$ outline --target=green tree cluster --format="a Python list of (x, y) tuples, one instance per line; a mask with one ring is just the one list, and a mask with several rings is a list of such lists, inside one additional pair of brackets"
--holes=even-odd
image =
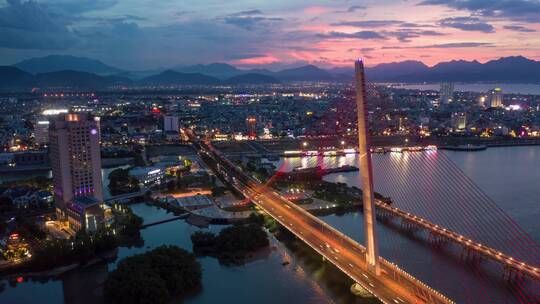
[(118, 168), (120, 169), (113, 170), (109, 175), (109, 189), (112, 195), (116, 195), (128, 193), (135, 192), (140, 190), (139, 181), (134, 177), (130, 175), (128, 169)]
[(31, 263), (32, 268), (42, 269), (54, 267), (71, 263), (83, 263), (94, 257), (99, 253), (116, 248), (117, 244), (116, 239), (111, 233), (104, 231), (100, 231), (90, 236), (81, 230), (73, 238), (67, 239), (60, 239), (46, 240), (39, 246), (35, 246)]
[(138, 216), (129, 208), (121, 205), (115, 204), (112, 209), (114, 213), (116, 221), (115, 226), (118, 232), (118, 237), (121, 244), (123, 245), (127, 242), (141, 238), (140, 237), (140, 230), (144, 222), (142, 218)]
[(145, 253), (126, 258), (119, 262), (118, 266), (114, 271), (110, 273), (105, 283), (104, 291), (106, 298), (114, 303), (121, 304), (136, 304), (157, 303), (155, 304), (167, 303), (174, 297), (181, 296), (200, 289), (202, 282), (202, 269), (200, 264), (196, 259), (194, 255), (182, 249), (175, 246), (161, 246)]
[(267, 233), (261, 228), (261, 219), (253, 217), (252, 220), (255, 221), (247, 224), (236, 224), (223, 229), (217, 235), (213, 233), (199, 231), (192, 234), (191, 239), (193, 244), (194, 252), (200, 255), (207, 255), (217, 257), (222, 263), (229, 264), (241, 264), (252, 252), (269, 245), (269, 241)]

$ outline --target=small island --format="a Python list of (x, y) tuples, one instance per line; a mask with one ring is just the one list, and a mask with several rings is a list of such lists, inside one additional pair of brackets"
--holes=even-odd
[(225, 228), (217, 235), (213, 233), (199, 231), (192, 234), (191, 238), (195, 254), (203, 256), (212, 256), (218, 258), (221, 263), (236, 265), (243, 264), (247, 258), (251, 257), (252, 253), (269, 245), (269, 241), (267, 233), (263, 229), (262, 224), (264, 220), (255, 215), (251, 215), (248, 223), (242, 224), (238, 223), (234, 225)]
[(117, 304), (133, 304), (152, 303), (159, 304), (168, 303), (174, 298), (184, 296), (200, 289), (202, 285), (202, 269), (200, 264), (192, 253), (175, 246), (160, 246), (148, 252), (128, 257), (120, 261), (117, 268), (108, 275), (104, 287), (104, 293), (107, 300)]

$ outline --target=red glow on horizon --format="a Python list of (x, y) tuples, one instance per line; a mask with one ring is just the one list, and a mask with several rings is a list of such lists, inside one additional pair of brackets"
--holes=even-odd
[(265, 56), (256, 57), (240, 59), (233, 62), (233, 64), (244, 65), (262, 65), (276, 63), (281, 61), (277, 58), (273, 56), (269, 55), (265, 55)]

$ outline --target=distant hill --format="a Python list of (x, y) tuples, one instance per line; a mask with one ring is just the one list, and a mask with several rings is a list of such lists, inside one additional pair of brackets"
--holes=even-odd
[(205, 75), (200, 73), (184, 73), (178, 72), (171, 70), (167, 70), (159, 74), (147, 77), (139, 81), (140, 84), (147, 85), (209, 85), (216, 84), (220, 83), (220, 80), (214, 77)]
[(51, 55), (45, 57), (33, 58), (19, 62), (19, 63), (12, 65), (32, 74), (53, 72), (67, 70), (79, 71), (101, 75), (108, 75), (121, 73), (123, 70), (107, 65), (100, 61), (83, 57), (79, 57), (64, 55)]
[(428, 71), (430, 68), (423, 63), (418, 61), (402, 61), (404, 62), (383, 63), (371, 68), (366, 68), (366, 76), (372, 81), (385, 80), (385, 79), (398, 77), (415, 73), (423, 73)]
[[(505, 57), (495, 60), (489, 61), (483, 64), (477, 61), (454, 60), (447, 62), (442, 62), (432, 67), (428, 67), (424, 63), (417, 61), (408, 61), (379, 64), (373, 67), (366, 68), (366, 76), (370, 81), (401, 82), (409, 83), (420, 82), (430, 82), (430, 83), (447, 81), (460, 82), (502, 82), (525, 83), (540, 83), (540, 61), (531, 60), (521, 56)], [(329, 70), (336, 78), (340, 75), (350, 80), (354, 77), (354, 69), (352, 68), (336, 68)]]
[(440, 63), (421, 73), (412, 73), (398, 76), (393, 78), (393, 80), (407, 82), (439, 82), (444, 81), (467, 82), (507, 82), (540, 83), (540, 62), (519, 56), (517, 57), (507, 57), (489, 61), (483, 64), (476, 61), (455, 61)]
[(46, 73), (40, 73), (35, 75), (35, 82), (38, 87), (59, 87), (82, 88), (100, 88), (108, 86), (107, 80), (103, 77), (95, 74), (77, 71), (65, 70), (66, 71), (61, 71)]
[[(313, 65), (281, 70), (276, 72), (264, 69), (243, 70), (227, 64), (217, 63), (179, 67), (183, 72), (173, 70), (123, 71), (106, 65), (97, 60), (68, 56), (48, 56), (23, 61), (14, 66), (0, 66), (0, 89), (28, 89), (34, 87), (45, 88), (49, 87), (62, 88), (89, 88), (96, 89), (114, 86), (147, 85), (197, 85), (232, 84), (269, 84), (302, 81), (341, 82), (351, 82), (354, 76), (353, 67), (342, 67), (325, 70)], [(495, 82), (540, 83), (540, 62), (519, 56), (501, 58), (483, 63), (476, 61), (457, 60), (445, 62), (429, 67), (419, 61), (409, 61), (385, 63), (366, 68), (367, 79), (373, 82), (406, 82), (410, 83), (427, 82), (433, 83), (446, 81), (463, 82)]]
[(113, 86), (120, 85), (128, 85), (133, 84), (131, 80), (127, 78), (116, 76), (101, 76), (91, 73), (69, 70), (58, 71), (45, 73), (40, 73), (33, 75), (15, 67), (11, 66), (0, 66), (0, 89), (20, 89), (25, 90), (36, 87), (39, 88), (60, 88), (83, 89), (102, 89)]
[(15, 67), (9, 66), (0, 66), (0, 88), (28, 88), (33, 86), (34, 79), (33, 75)]
[(290, 69), (286, 69), (275, 73), (274, 76), (278, 79), (284, 81), (333, 81), (334, 77), (327, 71), (319, 68), (313, 65), (307, 65), (302, 67)]
[(260, 84), (277, 84), (281, 83), (279, 80), (271, 76), (255, 73), (245, 73), (247, 74), (243, 74), (231, 77), (226, 80), (225, 81), (226, 84), (255, 84), (253, 85)]
[(237, 68), (231, 65), (223, 63), (212, 63), (207, 65), (200, 64), (196, 65), (181, 67), (175, 67), (174, 70), (179, 72), (186, 73), (198, 73), (222, 79), (230, 78), (231, 77), (246, 73), (246, 71)]

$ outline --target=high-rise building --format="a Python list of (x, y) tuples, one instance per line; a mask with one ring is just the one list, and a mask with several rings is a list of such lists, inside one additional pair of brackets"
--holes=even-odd
[(501, 88), (495, 88), (488, 93), (487, 103), (487, 107), (490, 108), (498, 108), (503, 107), (503, 93)]
[[(52, 169), (56, 211), (59, 218), (63, 220), (67, 219), (72, 227), (76, 229), (93, 229), (100, 216), (97, 207), (103, 200), (103, 196), (98, 122), (90, 115), (85, 113), (77, 114), (70, 113), (68, 114), (60, 115), (51, 121), (49, 130), (50, 158)], [(87, 214), (88, 210), (92, 210), (92, 214)]]
[(256, 125), (257, 121), (255, 117), (251, 116), (250, 116), (246, 119), (247, 131), (248, 139), (252, 140), (255, 139), (256, 139), (257, 134), (256, 129)]
[(454, 87), (454, 83), (441, 83), (440, 88), (440, 104), (442, 105), (451, 103), (453, 100)]
[(166, 132), (179, 132), (179, 120), (178, 116), (164, 116), (164, 126), (163, 131)]
[(34, 132), (35, 144), (38, 145), (47, 145), (49, 141), (49, 124), (50, 124), (48, 120), (38, 120), (34, 125)]
[(452, 126), (455, 131), (464, 131), (466, 128), (466, 113), (462, 112), (457, 112), (452, 114)]
[(486, 95), (482, 95), (478, 97), (477, 102), (478, 100), (478, 105), (483, 108), (485, 108), (487, 103), (487, 97)]
[(101, 118), (97, 116), (94, 116), (93, 118), (96, 123), (97, 129), (96, 127), (97, 131), (97, 136), (99, 140), (100, 145), (101, 143)]

